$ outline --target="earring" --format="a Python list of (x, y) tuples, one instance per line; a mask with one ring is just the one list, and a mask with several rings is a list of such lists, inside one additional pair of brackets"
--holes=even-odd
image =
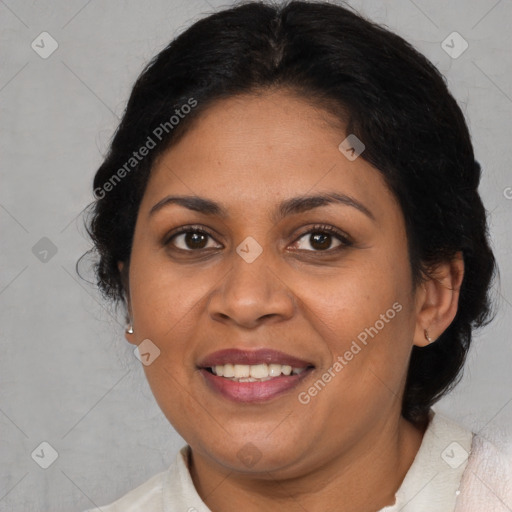
[(427, 329), (424, 329), (424, 334), (426, 339), (429, 343), (430, 344), (434, 341), (429, 335)]
[(130, 323), (127, 329), (126, 328), (126, 333), (131, 334), (133, 334), (134, 330), (133, 332), (133, 327), (131, 323)]

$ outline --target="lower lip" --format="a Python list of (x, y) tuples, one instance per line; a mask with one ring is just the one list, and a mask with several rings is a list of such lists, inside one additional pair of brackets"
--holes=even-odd
[(238, 402), (260, 402), (269, 400), (283, 394), (297, 386), (297, 384), (310, 374), (313, 368), (309, 368), (298, 374), (286, 376), (275, 377), (266, 381), (244, 382), (239, 382), (215, 375), (205, 369), (200, 370), (210, 388), (219, 393), (226, 398)]

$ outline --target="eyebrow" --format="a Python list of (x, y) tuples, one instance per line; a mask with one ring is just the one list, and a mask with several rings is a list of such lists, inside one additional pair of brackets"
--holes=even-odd
[[(322, 194), (298, 196), (285, 200), (279, 204), (276, 212), (272, 215), (271, 220), (275, 223), (287, 216), (300, 213), (331, 204), (339, 204), (355, 208), (374, 221), (376, 220), (374, 215), (368, 208), (358, 201), (348, 195), (336, 193), (322, 193)], [(217, 203), (209, 199), (197, 196), (166, 196), (152, 207), (148, 215), (151, 216), (163, 208), (172, 204), (176, 204), (193, 211), (196, 211), (205, 215), (214, 216), (218, 216), (225, 219), (229, 217), (227, 210)]]

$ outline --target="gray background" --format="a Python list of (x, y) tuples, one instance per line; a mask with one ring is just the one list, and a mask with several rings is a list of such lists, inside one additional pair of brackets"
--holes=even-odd
[[(0, 80), (1, 158), (0, 221), (1, 227), (0, 322), (0, 511), (78, 511), (112, 501), (170, 464), (182, 443), (155, 403), (140, 365), (123, 336), (123, 321), (101, 299), (96, 290), (75, 275), (75, 262), (89, 247), (79, 213), (92, 198), (92, 179), (120, 117), (132, 85), (145, 63), (178, 33), (205, 14), (226, 5), (211, 0), (137, 1), (60, 0), (55, 2), (0, 0)], [(440, 68), (468, 118), (477, 156), (485, 171), (480, 190), (490, 215), (491, 233), (501, 272), (501, 286), (495, 289), (500, 308), (496, 320), (476, 337), (463, 380), (453, 393), (435, 407), (471, 429), (510, 430), (512, 420), (511, 269), (512, 238), (510, 234), (512, 206), (510, 139), (512, 131), (511, 0), (459, 1), (366, 0), (349, 2), (364, 14), (404, 36)], [(442, 49), (441, 42), (455, 30), (470, 44), (463, 54), (454, 60)], [(53, 54), (44, 60), (30, 46), (43, 30), (49, 32), (59, 45)], [(48, 469), (42, 469), (30, 455), (45, 440), (60, 454)]]

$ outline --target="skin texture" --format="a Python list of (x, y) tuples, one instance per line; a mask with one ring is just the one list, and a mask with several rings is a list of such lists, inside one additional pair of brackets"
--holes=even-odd
[[(162, 353), (144, 370), (157, 402), (170, 422), (192, 448), (191, 473), (198, 492), (212, 511), (301, 510), (374, 511), (390, 504), (418, 450), (426, 425), (411, 425), (399, 415), (408, 362), (413, 345), (426, 346), (424, 328), (435, 341), (455, 317), (464, 264), (460, 257), (437, 268), (435, 276), (413, 290), (403, 214), (379, 172), (360, 157), (351, 162), (337, 148), (346, 135), (327, 114), (284, 89), (220, 100), (203, 114), (188, 133), (156, 161), (138, 214), (129, 269), (118, 263), (127, 275), (127, 295), (134, 333), (125, 335), (129, 343), (138, 344), (148, 337)], [(295, 389), (261, 404), (236, 404), (209, 389), (197, 367), (198, 361), (214, 351), (233, 347), (244, 349), (273, 348), (312, 362), (316, 370)], [(297, 397), (326, 372), (365, 328), (372, 326), (397, 302), (403, 307), (308, 404), (301, 404)], [(372, 212), (374, 220), (352, 206), (333, 204), (294, 214), (277, 221), (271, 217), (280, 202), (292, 197), (331, 191), (350, 196)], [(148, 211), (166, 195), (196, 195), (216, 201), (227, 210), (227, 218), (195, 212), (178, 205), (168, 205), (150, 216)], [(202, 246), (186, 245), (184, 234), (163, 245), (171, 230), (191, 224), (211, 229), (213, 237), (207, 237)], [(314, 224), (333, 225), (354, 243), (346, 247), (334, 236), (326, 241), (327, 250), (310, 238)], [(248, 264), (235, 250), (250, 235), (264, 250), (254, 262)], [(250, 442), (262, 457), (249, 468), (237, 455)]]

